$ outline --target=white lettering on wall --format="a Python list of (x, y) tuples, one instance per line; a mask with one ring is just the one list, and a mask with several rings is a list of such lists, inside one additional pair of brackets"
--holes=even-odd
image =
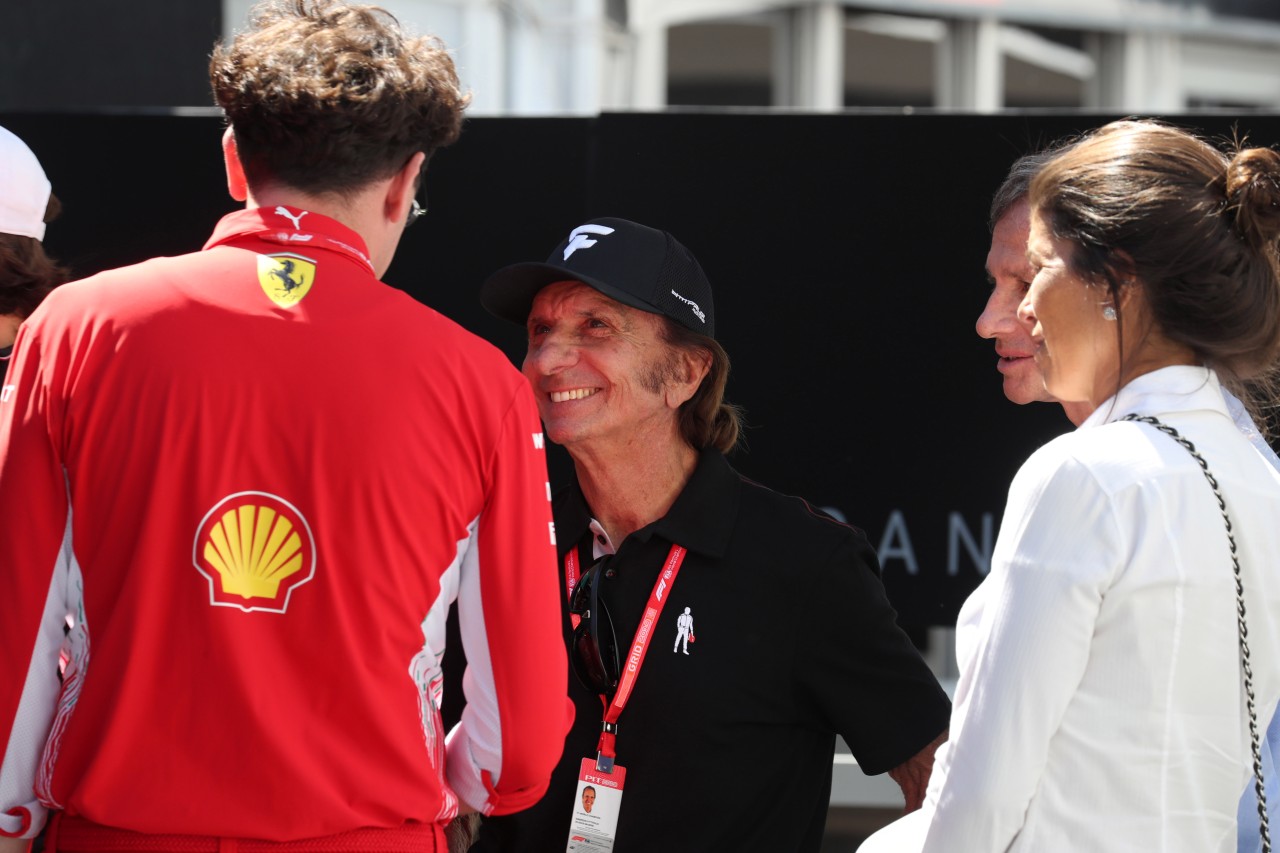
[[(964, 516), (960, 512), (952, 511), (947, 517), (946, 552), (946, 575), (952, 577), (959, 576), (962, 562), (973, 566), (981, 577), (989, 574), (994, 546), (994, 513), (986, 512), (980, 514), (980, 538), (974, 534)], [(920, 575), (920, 564), (903, 510), (892, 510), (885, 525), (877, 551), (879, 561), (883, 569), (905, 570), (910, 575)], [(929, 558), (930, 574), (937, 571), (931, 555), (937, 553), (933, 548), (926, 548), (926, 554)], [(929, 543), (935, 543), (939, 540), (930, 538)]]
[(837, 521), (848, 524), (848, 519), (840, 509), (832, 506), (822, 506), (819, 509)]
[(959, 546), (962, 545), (980, 574), (984, 576), (989, 573), (993, 546), (993, 513), (983, 513), (981, 517), (982, 533), (982, 544), (980, 549), (960, 512), (950, 512), (948, 521), (947, 574), (955, 577), (959, 572)]
[(893, 510), (890, 515), (885, 527), (877, 552), (882, 569), (892, 560), (901, 560), (905, 562), (907, 572), (912, 575), (918, 574), (919, 569), (903, 513), (899, 510)]

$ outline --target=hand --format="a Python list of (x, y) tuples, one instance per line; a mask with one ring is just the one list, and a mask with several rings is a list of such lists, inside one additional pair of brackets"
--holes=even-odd
[[(446, 837), (449, 853), (465, 853), (471, 846), (475, 839), (479, 826), (479, 816), (477, 812), (464, 804), (460, 801), (460, 814), (446, 826)], [(461, 811), (462, 807), (468, 809), (465, 813)]]
[(897, 783), (903, 794), (905, 803), (904, 814), (917, 810), (922, 806), (930, 777), (937, 748), (948, 740), (949, 730), (944, 730), (931, 742), (904, 763), (888, 771), (888, 775)]
[(0, 836), (0, 853), (27, 853), (31, 843), (30, 839), (23, 839)]

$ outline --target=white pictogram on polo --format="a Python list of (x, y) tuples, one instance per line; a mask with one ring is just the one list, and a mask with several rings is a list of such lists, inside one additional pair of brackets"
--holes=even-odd
[(576, 250), (593, 247), (599, 241), (589, 238), (588, 233), (602, 236), (614, 233), (614, 229), (606, 226), (590, 224), (585, 224), (574, 229), (570, 235), (570, 239), (563, 252), (563, 259), (567, 261)]
[(693, 620), (690, 607), (685, 607), (683, 612), (677, 619), (677, 626), (678, 634), (673, 649), (673, 653), (679, 650), (688, 656), (688, 644), (694, 640), (693, 627)]

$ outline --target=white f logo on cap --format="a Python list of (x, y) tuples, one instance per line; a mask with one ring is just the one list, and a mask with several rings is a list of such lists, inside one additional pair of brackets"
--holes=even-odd
[(563, 252), (563, 259), (567, 261), (572, 254), (579, 249), (584, 249), (595, 245), (597, 241), (589, 238), (586, 234), (607, 235), (613, 233), (614, 229), (606, 226), (590, 224), (585, 224), (574, 229), (570, 235), (570, 239)]

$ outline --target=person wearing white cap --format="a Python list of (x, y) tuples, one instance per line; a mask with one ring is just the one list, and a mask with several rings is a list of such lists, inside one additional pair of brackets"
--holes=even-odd
[(21, 323), (53, 288), (67, 280), (67, 272), (47, 256), (42, 245), (46, 224), (60, 212), (60, 202), (51, 192), (51, 185), (35, 155), (23, 141), (5, 128), (0, 127), (0, 361), (7, 358)]

